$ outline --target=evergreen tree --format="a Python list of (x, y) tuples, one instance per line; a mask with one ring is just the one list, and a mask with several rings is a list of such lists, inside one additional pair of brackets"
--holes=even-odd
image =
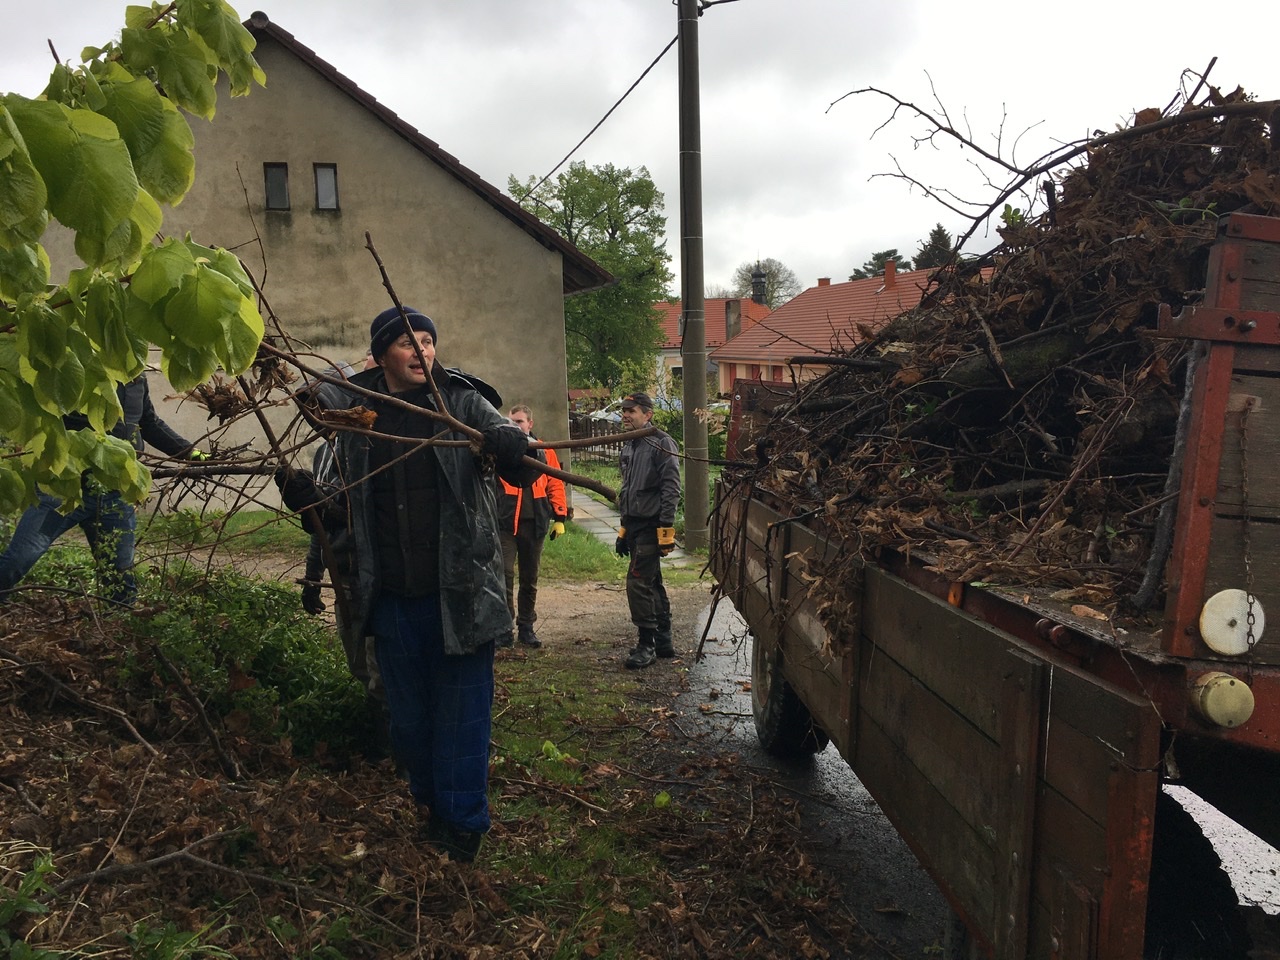
[(907, 258), (901, 256), (896, 248), (891, 248), (874, 253), (860, 268), (856, 268), (849, 276), (849, 280), (867, 279), (884, 274), (886, 262), (890, 260), (895, 261), (897, 271), (908, 271), (912, 269), (911, 261)]
[(940, 267), (951, 259), (954, 247), (952, 237), (939, 222), (931, 231), (927, 240), (922, 242), (915, 257), (915, 269), (926, 269)]

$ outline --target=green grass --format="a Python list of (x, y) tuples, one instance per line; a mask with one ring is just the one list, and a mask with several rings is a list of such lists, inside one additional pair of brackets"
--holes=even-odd
[(139, 540), (162, 543), (171, 548), (209, 546), (217, 542), (237, 551), (260, 553), (287, 553), (305, 555), (309, 544), (309, 537), (296, 518), (268, 510), (241, 510), (229, 515), (219, 512), (200, 513), (192, 510), (181, 510), (173, 513), (139, 516)]
[[(594, 945), (601, 957), (626, 957), (636, 935), (636, 915), (661, 896), (665, 872), (657, 852), (614, 823), (592, 822), (574, 796), (604, 809), (652, 808), (652, 798), (642, 794), (660, 792), (643, 785), (637, 797), (635, 782), (621, 782), (615, 767), (633, 762), (644, 733), (642, 725), (622, 721), (635, 715), (640, 683), (628, 676), (615, 674), (603, 686), (595, 657), (536, 657), (496, 664), (498, 687), (494, 719), (495, 757), (490, 791), (496, 815), (529, 838), (528, 826), (537, 824), (531, 843), (490, 845), (486, 854), (488, 864), (506, 880), (504, 895), (512, 912), (559, 916), (563, 947), (548, 956), (568, 960), (584, 956), (583, 948)], [(547, 730), (561, 733), (557, 742), (546, 739)]]

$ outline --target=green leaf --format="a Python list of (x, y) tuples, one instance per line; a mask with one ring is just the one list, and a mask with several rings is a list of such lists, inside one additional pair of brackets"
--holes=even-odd
[(134, 272), (130, 281), (129, 289), (131, 294), (149, 305), (157, 304), (177, 291), (185, 277), (195, 269), (195, 257), (186, 245), (171, 238), (165, 240), (161, 245), (146, 251), (140, 264)]
[(215, 371), (217, 365), (210, 353), (188, 347), (176, 338), (161, 358), (161, 370), (177, 391), (188, 391), (209, 379)]
[(225, 329), (228, 319), (239, 315), (241, 297), (238, 287), (230, 279), (203, 263), (197, 263), (194, 272), (185, 277), (178, 291), (165, 305), (165, 323), (174, 336), (192, 348), (217, 348), (225, 342)]
[(256, 45), (255, 37), (242, 25), (240, 17), (232, 7), (222, 0), (177, 0), (177, 10), (180, 18), (199, 35), (203, 42), (214, 54), (218, 63), (228, 72), (231, 96), (247, 95), (253, 82), (265, 85), (265, 75), (251, 55)]
[(29, 101), (10, 95), (4, 100), (27, 146), (33, 163), (48, 190), (48, 209), (66, 226), (104, 243), (135, 206), (139, 187), (128, 151), (111, 120), (87, 110), (71, 109), (57, 103)]
[(188, 232), (184, 242), (186, 246), (197, 260), (202, 259), (208, 260), (212, 267), (235, 282), (244, 297), (253, 297), (256, 291), (239, 258), (234, 254), (222, 248), (209, 248), (194, 242)]
[(142, 186), (160, 202), (176, 205), (188, 191), (194, 180), (193, 136), (189, 125), (173, 103), (160, 95), (151, 81), (144, 78), (133, 78), (123, 67), (113, 64), (105, 88), (105, 104), (100, 111), (114, 122), (129, 149), (135, 172)]
[(12, 515), (23, 509), (35, 500), (34, 487), (27, 484), (27, 473), (18, 471), (12, 468), (13, 461), (0, 461), (0, 514)]
[(113, 278), (98, 274), (90, 283), (84, 302), (85, 308), (82, 323), (86, 333), (98, 347), (98, 355), (105, 374), (115, 381), (127, 382), (142, 372), (147, 352), (147, 343), (132, 333), (125, 320), (127, 294)]
[(196, 36), (162, 21), (149, 29), (124, 29), (121, 36), (121, 47), (125, 65), (137, 75), (152, 70), (168, 98), (181, 108), (206, 119), (213, 119), (216, 101), (215, 81), (216, 69), (212, 66), (210, 49)]
[(30, 157), (23, 137), (5, 104), (7, 98), (0, 98), (0, 247), (11, 248), (34, 241), (42, 235), (48, 220), (46, 205), (48, 201), (45, 184)]
[(46, 251), (39, 243), (31, 242), (9, 250), (0, 245), (0, 298), (15, 301), (24, 293), (36, 294), (43, 292), (49, 282), (50, 264)]
[(226, 351), (219, 354), (224, 370), (233, 375), (241, 373), (248, 369), (255, 359), (264, 334), (264, 321), (253, 301), (246, 298), (241, 300), (237, 317), (229, 323), (226, 336)]
[(654, 807), (658, 809), (663, 809), (670, 805), (672, 798), (668, 791), (662, 790), (654, 797)]

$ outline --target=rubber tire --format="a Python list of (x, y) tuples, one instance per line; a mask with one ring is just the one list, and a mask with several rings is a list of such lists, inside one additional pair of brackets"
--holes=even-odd
[(752, 709), (758, 740), (767, 752), (777, 757), (790, 758), (810, 756), (822, 751), (829, 744), (829, 736), (814, 721), (811, 714), (784, 676), (781, 649), (752, 638)]
[(1246, 960), (1250, 953), (1251, 941), (1238, 897), (1216, 852), (1196, 821), (1176, 799), (1161, 789), (1157, 798), (1153, 849), (1143, 957), (1147, 960)]

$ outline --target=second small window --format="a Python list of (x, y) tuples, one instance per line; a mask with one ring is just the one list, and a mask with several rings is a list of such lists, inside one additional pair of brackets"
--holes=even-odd
[(339, 210), (336, 164), (326, 163), (317, 163), (313, 165), (314, 171), (316, 195), (316, 208), (320, 210)]

